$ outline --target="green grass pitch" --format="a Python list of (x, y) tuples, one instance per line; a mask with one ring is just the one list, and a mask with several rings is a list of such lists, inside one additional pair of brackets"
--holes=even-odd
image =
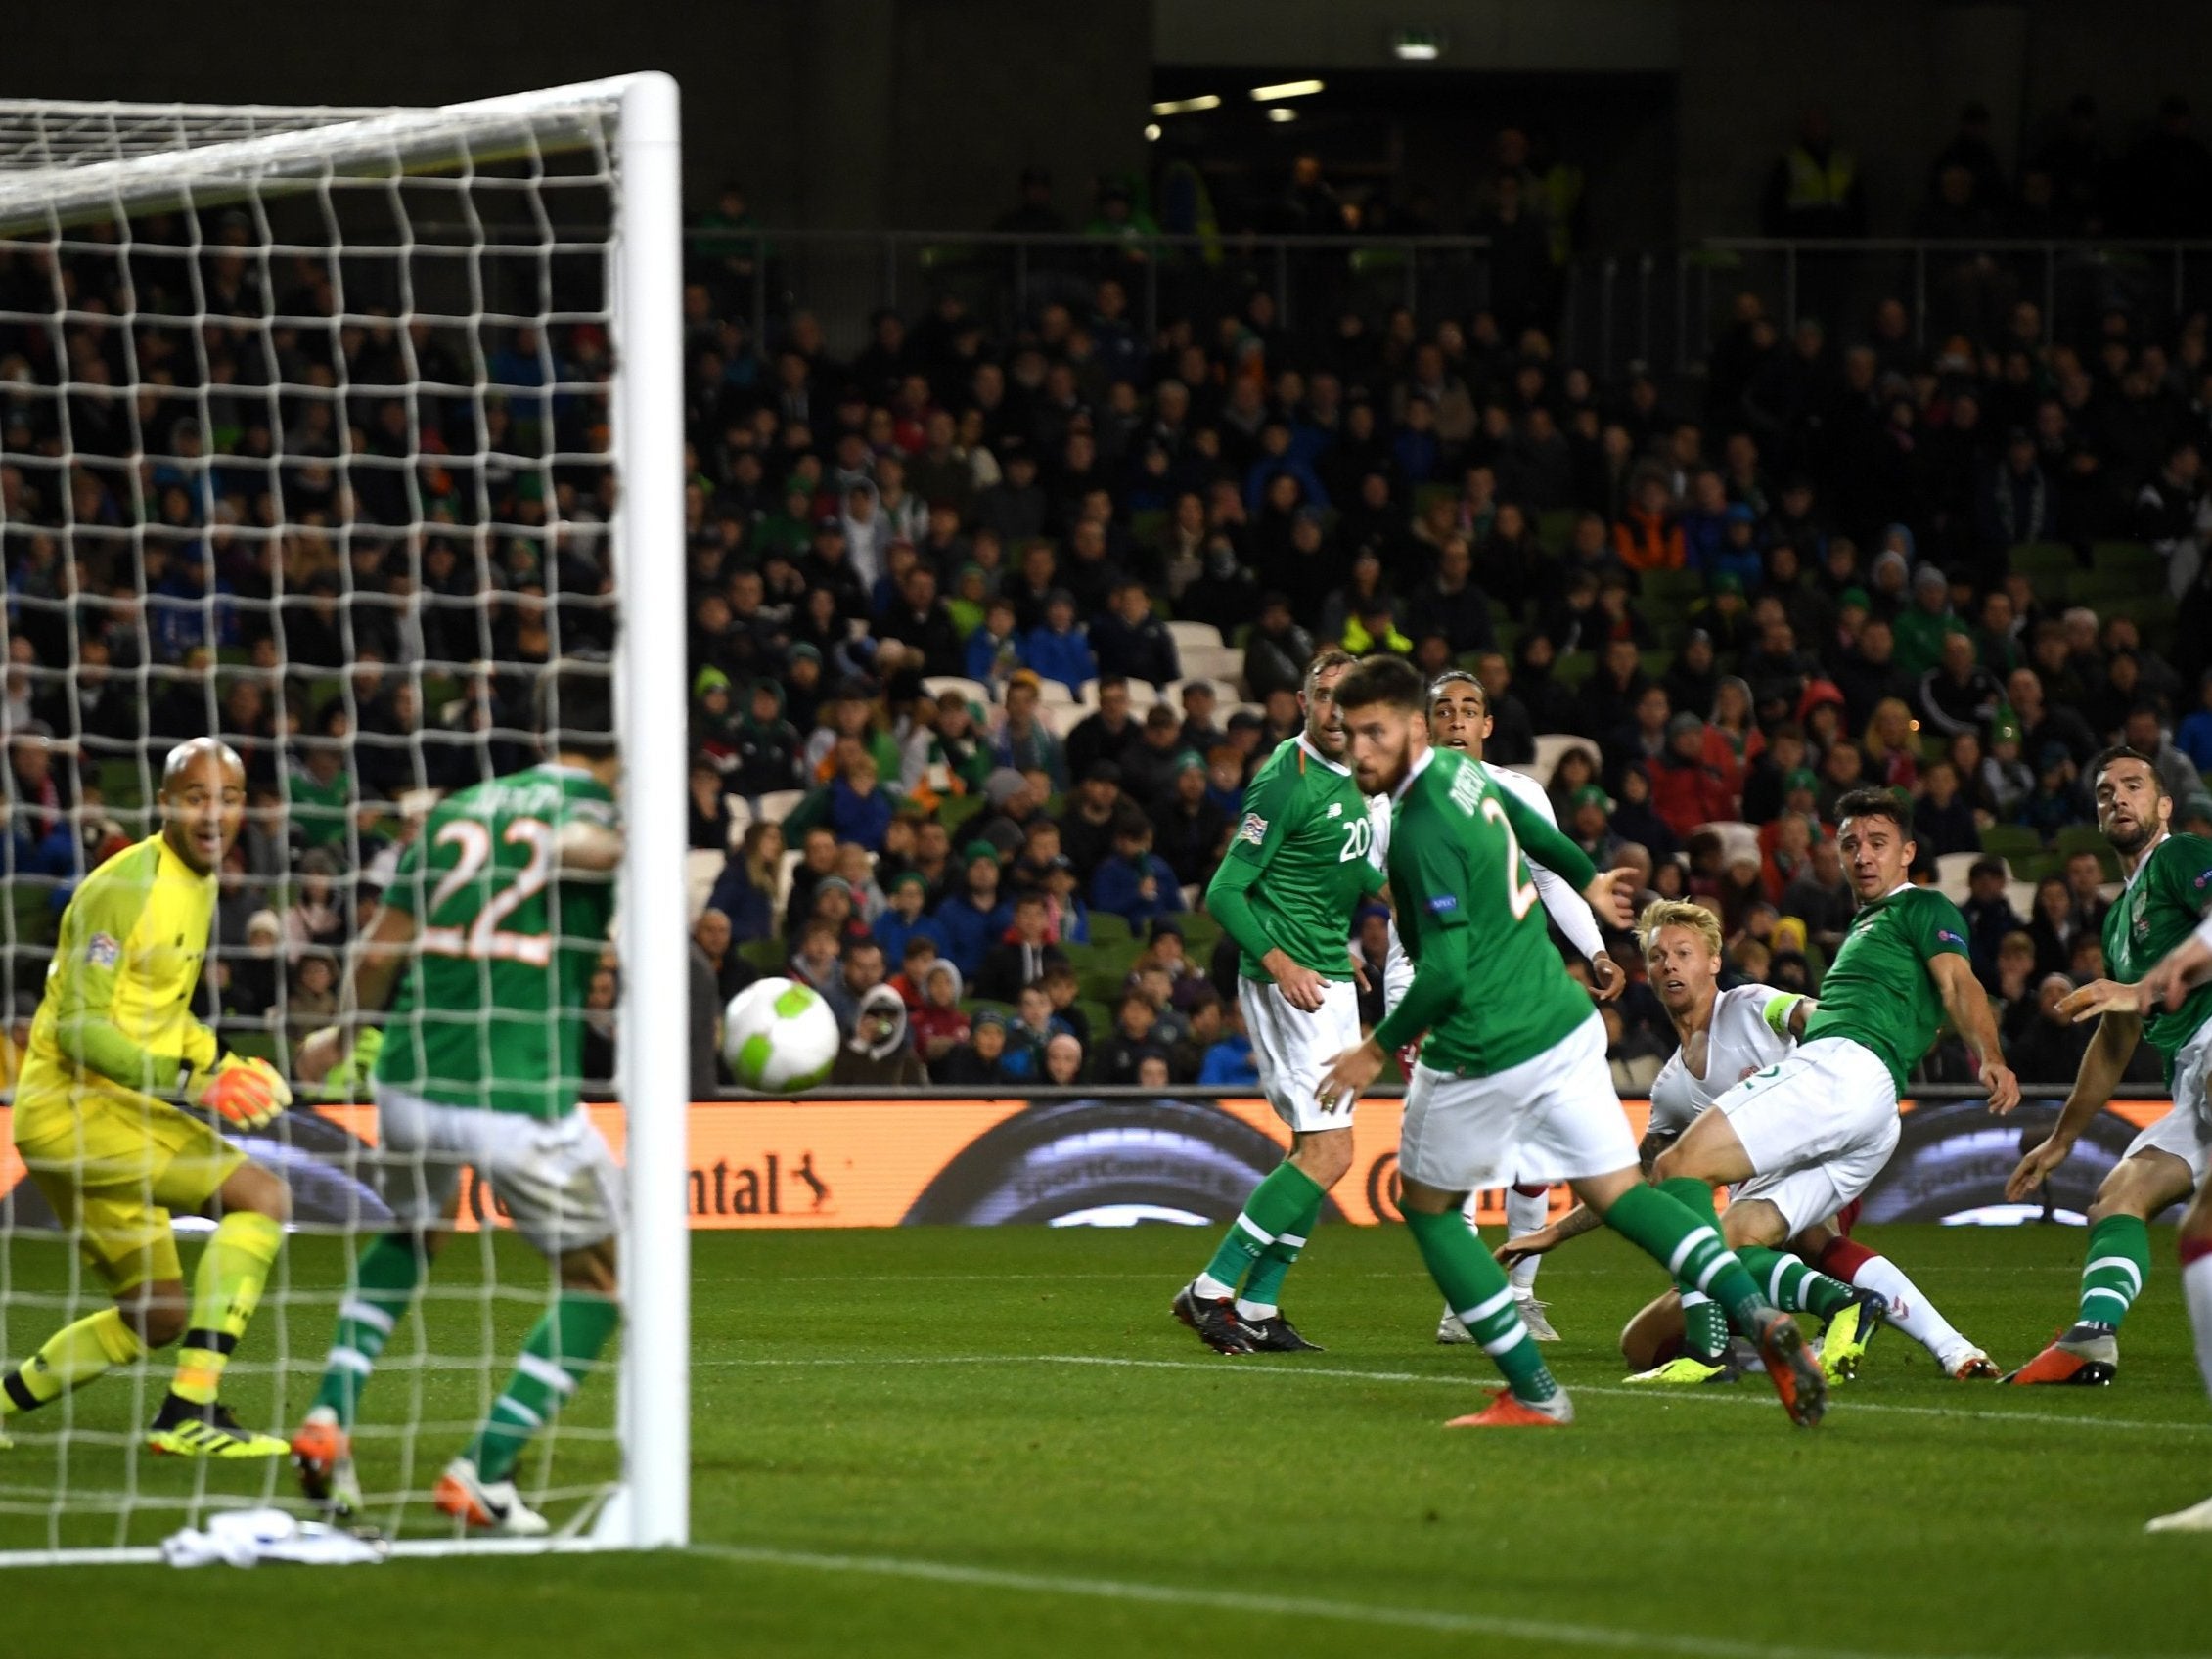
[[(2212, 1494), (2212, 1417), (2190, 1353), (2166, 1231), (2156, 1234), (2156, 1275), (2126, 1328), (2123, 1378), (2109, 1391), (2015, 1390), (1955, 1384), (1892, 1331), (1815, 1432), (1791, 1430), (1762, 1380), (1688, 1396), (1617, 1391), (1616, 1330), (1655, 1285), (1649, 1265), (1603, 1235), (1567, 1247), (1543, 1270), (1580, 1419), (1569, 1432), (1445, 1433), (1443, 1419), (1478, 1405), (1493, 1376), (1479, 1353), (1432, 1344), (1436, 1301), (1401, 1230), (1325, 1229), (1291, 1279), (1289, 1307), (1327, 1355), (1226, 1360), (1205, 1354), (1165, 1309), (1210, 1242), (1198, 1231), (973, 1230), (699, 1235), (695, 1248), (694, 1551), (402, 1562), (345, 1572), (45, 1568), (0, 1575), (0, 1651), (78, 1657), (192, 1651), (343, 1658), (407, 1652), (820, 1655), (1320, 1654), (2113, 1655), (2202, 1653), (2212, 1642), (2212, 1537), (2144, 1537), (2143, 1519)], [(2082, 1232), (1868, 1230), (2000, 1364), (2017, 1364), (2071, 1315)], [(286, 1417), (304, 1402), (329, 1323), (313, 1292), (339, 1271), (335, 1245), (299, 1239), (292, 1252)], [(142, 1466), (148, 1494), (255, 1492), (251, 1470)], [(427, 1417), (459, 1423), (474, 1413), (480, 1381), (467, 1372), (422, 1371)], [(0, 1463), (0, 1491), (50, 1478), (56, 1449), (30, 1420)], [(84, 1426), (128, 1429), (132, 1388), (112, 1377), (80, 1398)], [(16, 1291), (55, 1281), (61, 1251), (18, 1240), (8, 1259)], [(466, 1295), (434, 1307), (438, 1345), (465, 1349), (482, 1315)], [(262, 1370), (232, 1390), (246, 1416), (270, 1419), (272, 1375)], [(367, 1416), (392, 1422), (414, 1378), (381, 1375)], [(614, 1391), (603, 1378), (575, 1408), (578, 1423), (607, 1423)], [(502, 1369), (529, 1310), (505, 1303), (496, 1311)], [(394, 1478), (395, 1442), (369, 1443), (370, 1484)], [(36, 1541), (33, 1522), (0, 1515), (0, 1547)], [(439, 1282), (466, 1289), (474, 1248), (460, 1250)], [(502, 1276), (527, 1278), (528, 1252), (502, 1242)], [(582, 1447), (561, 1478), (605, 1468), (604, 1454)], [(5, 1334), (20, 1349), (39, 1322), (18, 1307)], [(432, 1470), (458, 1440), (440, 1429), (422, 1451)], [(89, 1482), (103, 1470), (95, 1448), (73, 1466)], [(247, 1352), (271, 1353), (266, 1312)]]

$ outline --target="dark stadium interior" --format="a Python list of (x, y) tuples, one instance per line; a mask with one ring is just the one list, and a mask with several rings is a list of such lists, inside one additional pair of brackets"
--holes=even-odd
[[(1850, 903), (1828, 854), (1834, 798), (1864, 779), (1915, 796), (1923, 874), (1966, 904), (1979, 968), (2031, 1081), (2070, 1076), (2083, 1037), (2043, 1012), (2051, 976), (2093, 977), (2115, 868), (2095, 828), (2081, 766), (2119, 736), (2155, 751), (2184, 823), (2212, 827), (2212, 590), (2206, 576), (2212, 165), (2186, 73), (2212, 41), (2202, 8), (2140, 7), (2089, 25), (2068, 6), (1784, 9), (1681, 0), (1610, 28), (1607, 6), (1446, 6), (1433, 29), (1352, 28), (1323, 8), (1099, 3), (1066, 28), (1001, 0), (945, 5), (636, 7), (620, 43), (595, 9), (471, 62), (492, 26), (420, 10), (453, 51), (402, 57), (378, 38), (332, 62), (293, 13), (247, 5), (269, 49), (248, 58), (188, 39), (158, 67), (113, 64), (33, 15), (0, 67), (0, 92), (429, 102), (596, 71), (616, 56), (721, 67), (687, 75), (693, 900), (718, 999), (771, 968), (815, 981), (844, 1013), (885, 977), (906, 999), (917, 1054), (940, 1082), (1044, 1081), (1056, 1025), (1082, 1039), (1069, 1081), (1134, 1083), (1154, 1054), (1177, 1083), (1247, 1081), (1218, 925), (1195, 907), (1255, 764), (1294, 726), (1297, 672), (1321, 644), (1476, 668), (1498, 706), (1490, 759), (1531, 768), (1600, 862), (1641, 846), (1657, 891), (1709, 895), (1723, 908), (1733, 975), (1815, 986)], [(138, 830), (167, 743), (213, 729), (248, 752), (258, 811), (222, 903), (215, 997), (234, 1039), (275, 1053), (326, 1015), (329, 965), (414, 821), (402, 801), (525, 752), (532, 663), (611, 638), (594, 386), (608, 372), (603, 329), (470, 327), (432, 291), (416, 293), (418, 358), (508, 388), (493, 430), (454, 399), (397, 392), (401, 294), (363, 222), (339, 285), (368, 326), (295, 330), (262, 366), (186, 349), (190, 255), (117, 254), (91, 232), (60, 252), (67, 315), (35, 237), (0, 247), (0, 487), (8, 583), (9, 990), (26, 1018), (61, 905), (89, 861)], [(130, 368), (226, 387), (216, 431), (167, 412), (134, 422), (81, 384)], [(1622, 1089), (1641, 1089), (1673, 1039), (1642, 986), (1607, 1013)], [(327, 313), (334, 286), (299, 263), (222, 291), (293, 317)], [(917, 934), (958, 967), (947, 1008), (902, 971)], [(589, 268), (550, 260), (551, 304), (591, 307)], [(1000, 1057), (971, 1040), (986, 1009), (1014, 1027)], [(1965, 1054), (1944, 1044), (1922, 1078), (1964, 1082)], [(191, 240), (176, 214), (133, 235)]]

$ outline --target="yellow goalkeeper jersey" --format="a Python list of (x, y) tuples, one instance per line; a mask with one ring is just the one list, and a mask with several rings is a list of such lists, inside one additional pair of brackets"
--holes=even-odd
[(193, 1016), (190, 1005), (208, 944), (218, 883), (214, 876), (198, 874), (158, 833), (113, 856), (84, 879), (65, 913), (19, 1085), (23, 1096), (106, 1081), (133, 1091), (159, 1093), (175, 1089), (183, 1066), (210, 1067), (218, 1054), (214, 1034)]

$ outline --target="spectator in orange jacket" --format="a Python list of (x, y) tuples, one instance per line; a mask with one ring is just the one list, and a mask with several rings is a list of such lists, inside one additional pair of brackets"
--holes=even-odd
[(1685, 545), (1681, 528), (1671, 520), (1668, 492), (1663, 477), (1648, 471), (1636, 484), (1629, 504), (1613, 529), (1615, 551), (1622, 564), (1634, 571), (1681, 570), (1685, 563)]

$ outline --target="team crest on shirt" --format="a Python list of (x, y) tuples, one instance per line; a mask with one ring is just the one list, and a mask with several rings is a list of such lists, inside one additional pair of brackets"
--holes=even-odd
[(114, 967), (119, 960), (119, 945), (117, 939), (107, 933), (101, 932), (93, 935), (87, 942), (85, 948), (85, 959), (90, 965), (105, 969)]
[(1256, 846), (1263, 844), (1268, 828), (1268, 820), (1255, 813), (1244, 815), (1239, 832), (1240, 838)]

